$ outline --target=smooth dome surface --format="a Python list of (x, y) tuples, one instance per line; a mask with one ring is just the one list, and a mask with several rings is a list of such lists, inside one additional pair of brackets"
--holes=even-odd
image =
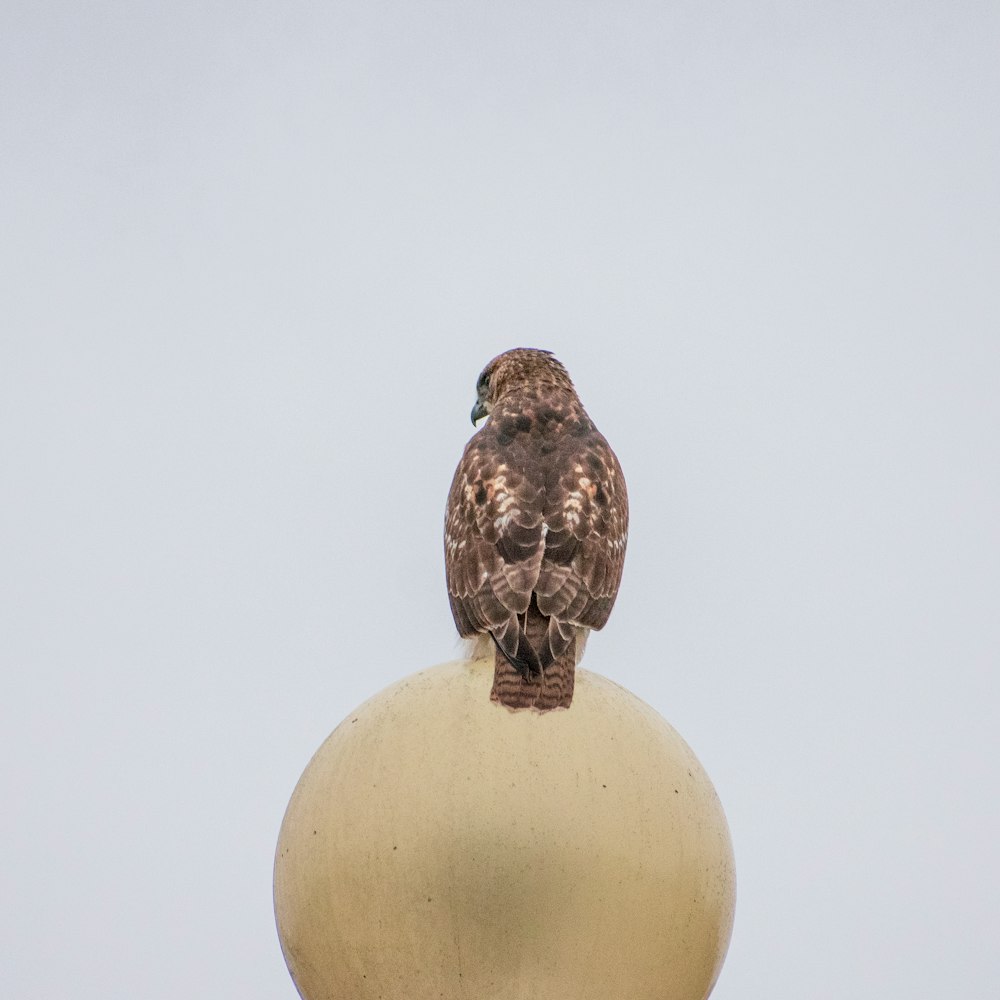
[(736, 883), (727, 823), (712, 785), (689, 747), (653, 709), (624, 689), (597, 674), (579, 670), (572, 708), (548, 713), (512, 712), (488, 701), (493, 664), (482, 660), (448, 663), (413, 675), (381, 692), (348, 716), (315, 754), (294, 790), (279, 836), (275, 865), (274, 899), (279, 935), (290, 972), (305, 1000), (680, 1000), (705, 1000), (722, 966), (732, 927)]

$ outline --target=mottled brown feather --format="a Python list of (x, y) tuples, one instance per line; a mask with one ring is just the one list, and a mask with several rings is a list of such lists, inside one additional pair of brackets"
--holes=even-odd
[(620, 582), (627, 540), (628, 502), (624, 479), (616, 456), (586, 413), (563, 366), (547, 352), (519, 348), (494, 358), (480, 376), (478, 409), (489, 411), (488, 419), (467, 445), (450, 488), (445, 525), (445, 565), (451, 608), (460, 635), (491, 634), (497, 648), (493, 698), (513, 708), (532, 707), (541, 710), (570, 705), (578, 646), (584, 630), (603, 628), (612, 609)]

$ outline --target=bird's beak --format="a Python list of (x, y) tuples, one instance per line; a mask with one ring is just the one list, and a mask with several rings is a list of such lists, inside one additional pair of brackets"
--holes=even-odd
[(478, 399), (471, 412), (471, 419), (474, 426), (476, 425), (478, 421), (484, 418), (489, 414), (483, 402)]

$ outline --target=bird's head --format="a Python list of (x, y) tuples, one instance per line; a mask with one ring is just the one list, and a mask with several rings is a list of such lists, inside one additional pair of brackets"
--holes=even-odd
[(499, 355), (489, 362), (480, 374), (476, 385), (477, 399), (471, 413), (472, 424), (488, 416), (498, 401), (510, 393), (531, 386), (547, 384), (573, 391), (573, 384), (566, 369), (549, 351), (530, 348), (515, 348)]

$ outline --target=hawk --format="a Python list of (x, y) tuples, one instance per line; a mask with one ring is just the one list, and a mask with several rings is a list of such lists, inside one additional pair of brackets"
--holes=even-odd
[(479, 376), (471, 421), (488, 418), (467, 444), (450, 488), (445, 523), (445, 568), (452, 613), (460, 636), (485, 640), (494, 646), (495, 672), (491, 699), (513, 709), (532, 708), (541, 711), (571, 706), (575, 671), (589, 630), (605, 626), (619, 589), (627, 541), (628, 503), (624, 478), (617, 458), (584, 409), (565, 367), (548, 351), (518, 347), (493, 358)]

